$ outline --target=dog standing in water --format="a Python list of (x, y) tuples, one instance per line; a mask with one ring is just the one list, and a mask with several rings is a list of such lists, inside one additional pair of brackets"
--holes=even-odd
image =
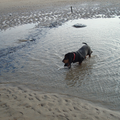
[(88, 43), (82, 43), (84, 44), (85, 44), (85, 45), (81, 47), (78, 51), (74, 52), (70, 52), (66, 54), (65, 55), (65, 56), (62, 62), (66, 64), (63, 66), (68, 66), (66, 67), (71, 68), (71, 63), (79, 62), (80, 65), (85, 58), (86, 60), (86, 56), (89, 55), (90, 58), (92, 53), (91, 49), (87, 44)]

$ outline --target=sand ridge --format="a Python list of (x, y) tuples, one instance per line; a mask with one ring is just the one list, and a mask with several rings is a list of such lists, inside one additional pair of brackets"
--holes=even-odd
[(23, 87), (1, 87), (0, 90), (0, 119), (3, 120), (48, 120), (120, 120), (120, 114), (119, 114), (116, 112), (108, 110), (107, 109), (96, 106), (90, 104), (85, 101), (81, 100), (78, 98), (71, 97), (66, 95), (62, 95), (54, 93), (43, 93), (26, 89), (21, 88)]

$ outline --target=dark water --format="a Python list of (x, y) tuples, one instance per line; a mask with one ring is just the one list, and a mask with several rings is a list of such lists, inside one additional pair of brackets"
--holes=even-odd
[[(112, 18), (99, 18), (77, 19), (79, 20), (74, 19), (62, 22), (54, 22), (48, 26), (43, 26), (36, 23), (28, 24), (19, 26), (5, 30), (1, 30), (0, 35), (0, 84), (15, 85), (22, 85), (31, 89), (36, 90), (40, 90), (50, 92), (56, 92), (64, 94), (67, 94), (85, 99), (104, 106), (113, 110), (120, 110), (120, 56), (119, 57), (120, 49), (120, 21), (119, 16)], [(82, 65), (78, 65), (78, 63), (72, 64), (71, 69), (63, 68), (62, 60), (64, 56), (67, 52), (76, 51), (82, 46), (82, 42), (86, 42), (91, 48), (93, 52), (92, 57), (85, 60)], [(77, 28), (71, 27), (77, 23), (81, 23), (87, 26), (83, 28)]]

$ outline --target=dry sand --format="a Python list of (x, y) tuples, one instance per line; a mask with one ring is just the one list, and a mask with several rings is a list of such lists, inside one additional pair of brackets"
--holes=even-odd
[(43, 93), (32, 91), (28, 89), (24, 89), (21, 87), (1, 87), (0, 90), (0, 120), (120, 120), (120, 114), (119, 114), (116, 112), (112, 111), (96, 106), (90, 104), (85, 101), (81, 100), (78, 98), (74, 98), (66, 95), (62, 95), (54, 93)]
[[(32, 91), (28, 89), (26, 90), (20, 87), (9, 87), (1, 86), (0, 91), (0, 120), (55, 120), (105, 120), (120, 120), (120, 114), (117, 112), (113, 111), (93, 105), (82, 100), (78, 98), (71, 97), (66, 95), (61, 95), (54, 93), (43, 93)], [(0, 0), (0, 12), (2, 11), (3, 14), (7, 12), (8, 14), (10, 11), (14, 11), (22, 9), (23, 10), (27, 8), (38, 7), (36, 6), (41, 7), (43, 8), (51, 6), (62, 5), (71, 5), (81, 1), (81, 2), (85, 2), (86, 1), (84, 0), (66, 0), (55, 0), (46, 0), (48, 1), (42, 0)], [(119, 0), (114, 0), (113, 3), (117, 4), (118, 3), (120, 2)], [(102, 1), (107, 2), (107, 0), (95, 0), (99, 2)], [(85, 0), (89, 1), (94, 2), (94, 0)], [(112, 2), (112, 0), (108, 0), (109, 2), (111, 1)]]

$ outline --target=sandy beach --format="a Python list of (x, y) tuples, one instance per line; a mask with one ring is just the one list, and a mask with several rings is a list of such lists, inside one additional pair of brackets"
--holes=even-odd
[[(29, 89), (26, 89), (22, 87), (13, 87), (1, 85), (0, 88), (0, 120), (120, 120), (120, 114), (116, 111), (114, 111), (91, 104), (86, 101), (79, 99), (81, 98), (76, 98), (68, 95), (53, 93), (45, 93), (41, 91), (33, 91)], [(76, 2), (82, 2), (80, 3), (89, 2), (104, 2), (108, 3), (108, 1), (112, 3), (116, 4), (120, 3), (120, 1), (119, 0), (115, 0), (112, 2), (112, 0), (95, 0), (97, 1), (91, 0), (46, 0), (48, 1), (40, 0), (21, 0), (17, 1), (13, 0), (0, 0), (0, 13), (3, 15), (7, 13), (10, 13), (18, 11), (25, 11), (34, 8), (34, 10), (39, 8), (42, 9), (49, 8), (66, 5), (73, 5), (78, 3)]]
[(48, 120), (120, 120), (120, 114), (119, 114), (116, 112), (109, 110), (90, 104), (85, 101), (81, 100), (82, 99), (72, 97), (67, 95), (62, 95), (54, 93), (45, 93), (34, 91), (28, 90), (30, 89), (25, 89), (21, 87), (2, 87), (1, 85), (0, 92), (0, 119), (3, 120)]

